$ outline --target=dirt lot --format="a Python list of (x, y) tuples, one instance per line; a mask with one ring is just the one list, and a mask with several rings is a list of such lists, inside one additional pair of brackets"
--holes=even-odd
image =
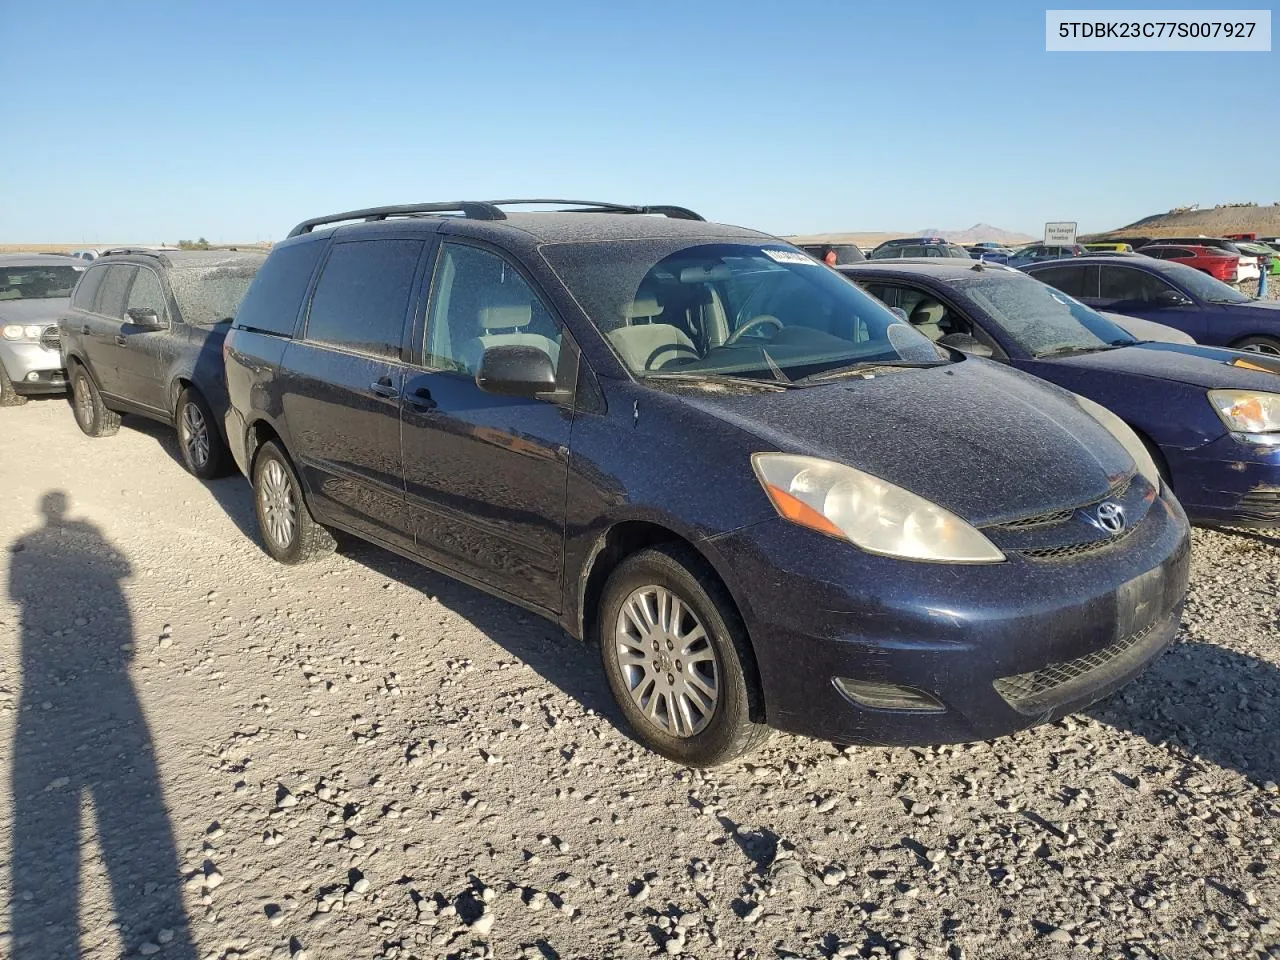
[(1078, 717), (1001, 741), (935, 749), (850, 748), (780, 736), (748, 761), (704, 774), (678, 768), (643, 751), (616, 727), (594, 654), (526, 613), (364, 545), (301, 570), (278, 567), (257, 547), (248, 486), (237, 477), (205, 485), (184, 474), (167, 431), (127, 417), (119, 436), (94, 442), (79, 434), (63, 401), (45, 400), (0, 413), (0, 901), (0, 956), (28, 960), (73, 956), (348, 958), (864, 957), (939, 958), (1280, 956), (1280, 752), (1278, 748), (1280, 539), (1267, 535), (1197, 532), (1192, 594), (1180, 643), (1125, 694)]

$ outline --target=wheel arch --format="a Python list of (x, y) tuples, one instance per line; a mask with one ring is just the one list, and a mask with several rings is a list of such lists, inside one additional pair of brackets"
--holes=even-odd
[(579, 574), (573, 622), (570, 626), (575, 637), (594, 644), (599, 642), (599, 631), (595, 613), (601, 602), (605, 585), (610, 575), (626, 558), (643, 549), (664, 544), (678, 545), (691, 552), (704, 566), (704, 572), (715, 579), (732, 605), (744, 632), (750, 662), (742, 664), (748, 680), (755, 684), (758, 696), (752, 697), (751, 719), (756, 722), (765, 722), (763, 688), (753, 639), (747, 626), (742, 603), (720, 572), (711, 555), (696, 542), (667, 526), (650, 520), (628, 519), (614, 522), (596, 538)]

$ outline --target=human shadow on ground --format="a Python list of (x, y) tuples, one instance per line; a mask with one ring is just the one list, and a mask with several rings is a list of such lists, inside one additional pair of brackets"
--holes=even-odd
[(1280, 782), (1280, 738), (1276, 737), (1275, 712), (1280, 705), (1280, 669), (1273, 663), (1214, 644), (1192, 641), (1176, 643), (1143, 674), (1118, 694), (1088, 709), (1087, 713), (1100, 722), (1136, 733), (1155, 745), (1177, 746), (1205, 762), (1235, 771), (1261, 786), (1268, 781)]
[(131, 956), (146, 943), (161, 946), (167, 960), (195, 960), (196, 952), (182, 900), (179, 864), (148, 725), (129, 674), (134, 640), (132, 618), (120, 583), (132, 574), (128, 559), (91, 523), (66, 518), (67, 496), (55, 490), (42, 498), (43, 526), (10, 544), (9, 596), (20, 612), (21, 695), (13, 749), (10, 950), (11, 960), (46, 960), (80, 957), (79, 927), (82, 801), (91, 798), (98, 840), (125, 951)]

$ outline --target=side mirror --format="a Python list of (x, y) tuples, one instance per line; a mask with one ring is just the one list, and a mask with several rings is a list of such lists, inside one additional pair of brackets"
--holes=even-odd
[(151, 308), (131, 308), (127, 310), (128, 321), (136, 327), (147, 330), (158, 330), (164, 328), (164, 323), (155, 310)]
[(909, 323), (909, 318), (906, 312), (903, 308), (895, 306), (888, 309), (904, 323)]
[(1180, 292), (1173, 290), (1163, 290), (1156, 296), (1155, 301), (1158, 305), (1168, 307), (1175, 307), (1184, 306), (1192, 304), (1191, 300)]
[(480, 389), (493, 394), (531, 398), (539, 394), (554, 391), (556, 387), (556, 374), (549, 355), (539, 347), (523, 345), (500, 345), (485, 349), (476, 377), (476, 382)]
[(990, 358), (995, 354), (992, 348), (968, 334), (954, 333), (940, 338), (937, 342), (972, 356)]

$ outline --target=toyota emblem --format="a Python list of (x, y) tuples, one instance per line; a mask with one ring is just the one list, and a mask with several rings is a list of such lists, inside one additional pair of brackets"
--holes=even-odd
[(1126, 525), (1126, 521), (1123, 509), (1116, 503), (1108, 501), (1103, 503), (1097, 508), (1096, 515), (1097, 525), (1104, 531), (1114, 535), (1123, 531)]

